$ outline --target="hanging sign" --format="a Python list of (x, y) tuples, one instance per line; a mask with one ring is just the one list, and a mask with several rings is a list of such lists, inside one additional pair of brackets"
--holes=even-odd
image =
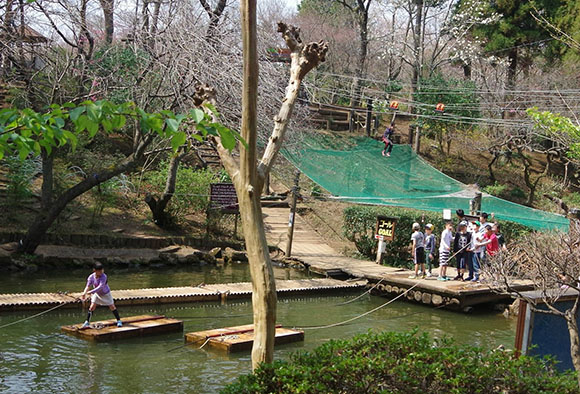
[(442, 103), (438, 103), (435, 110), (438, 112), (444, 112), (445, 108), (445, 104)]
[(391, 101), (389, 104), (389, 108), (395, 110), (397, 110), (399, 106), (399, 102), (397, 101)]
[(218, 209), (225, 213), (239, 213), (239, 207), (236, 192), (233, 183), (211, 183), (210, 186), (210, 205), (212, 209)]

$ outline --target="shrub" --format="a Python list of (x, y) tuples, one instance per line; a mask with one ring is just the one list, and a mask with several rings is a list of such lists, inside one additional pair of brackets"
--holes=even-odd
[[(210, 184), (217, 182), (227, 182), (229, 178), (221, 171), (210, 169), (202, 169), (198, 170), (180, 165), (178, 170), (175, 193), (169, 205), (169, 211), (172, 216), (178, 219), (184, 215), (193, 211), (205, 211), (209, 204), (209, 200)], [(150, 192), (160, 195), (164, 189), (168, 172), (169, 161), (165, 161), (160, 165), (158, 170), (151, 172), (147, 177), (147, 181), (152, 185)]]
[(493, 185), (491, 185), (484, 187), (483, 191), (487, 193), (498, 197), (502, 197), (504, 196), (507, 189), (507, 185), (503, 184), (501, 184), (496, 181)]
[(453, 345), (450, 340), (432, 340), (427, 334), (419, 335), (415, 332), (405, 333), (374, 333), (370, 332), (347, 340), (333, 340), (312, 351), (292, 354), (289, 361), (278, 361), (260, 366), (253, 374), (243, 376), (223, 390), (223, 394), (264, 393), (468, 393), (539, 393), (543, 392), (578, 393), (578, 385), (573, 372), (561, 373), (554, 369), (554, 360), (522, 356), (514, 359), (512, 352), (501, 350), (486, 350), (474, 347)]
[[(390, 265), (399, 266), (406, 266), (410, 264), (411, 255), (409, 248), (413, 222), (417, 222), (432, 223), (434, 227), (434, 233), (437, 237), (437, 243), (444, 226), (444, 221), (441, 213), (402, 208), (378, 206), (353, 205), (345, 208), (343, 231), (348, 240), (353, 241), (359, 253), (369, 258), (374, 258), (378, 242), (374, 237), (377, 216), (381, 215), (385, 216), (398, 217), (395, 234), (395, 239), (387, 244), (385, 253), (386, 259)], [(528, 227), (514, 222), (500, 221), (503, 235), (508, 242), (533, 230)]]
[(29, 159), (22, 161), (15, 157), (6, 157), (3, 162), (7, 170), (6, 177), (6, 199), (9, 205), (16, 205), (23, 202), (22, 200), (32, 196), (31, 186), (34, 179), (42, 170), (42, 163), (40, 157)]

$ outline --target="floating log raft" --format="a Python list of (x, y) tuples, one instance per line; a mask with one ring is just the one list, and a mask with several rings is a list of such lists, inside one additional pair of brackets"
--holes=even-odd
[(143, 315), (139, 316), (134, 316), (121, 319), (123, 323), (123, 327), (117, 327), (114, 319), (95, 322), (91, 324), (91, 328), (81, 329), (82, 324), (69, 325), (61, 327), (61, 331), (78, 337), (84, 339), (96, 341), (108, 341), (150, 335), (181, 331), (183, 330), (183, 322), (179, 320), (168, 318), (162, 315), (155, 316), (149, 315)]
[[(252, 348), (254, 337), (254, 324), (237, 326), (190, 333), (185, 334), (186, 343), (199, 343), (200, 346), (206, 345), (229, 352), (236, 352), (249, 350)], [(304, 331), (284, 328), (280, 325), (276, 325), (275, 345), (301, 341), (304, 341)]]

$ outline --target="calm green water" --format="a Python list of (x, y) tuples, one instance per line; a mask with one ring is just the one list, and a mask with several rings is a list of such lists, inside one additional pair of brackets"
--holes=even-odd
[[(105, 268), (108, 278), (109, 285), (113, 290), (125, 289), (198, 285), (202, 283), (211, 284), (218, 283), (249, 282), (251, 279), (247, 263), (236, 263), (223, 266), (210, 265), (174, 268), (161, 267), (156, 269), (149, 269), (128, 268), (124, 269), (114, 268)], [(21, 272), (0, 276), (0, 293), (45, 292), (74, 291), (79, 292), (83, 291), (87, 278), (91, 271), (86, 269), (64, 271), (55, 269), (33, 272)], [(276, 279), (300, 279), (309, 277), (308, 272), (284, 268), (274, 267), (274, 272)]]
[[(241, 374), (250, 371), (250, 353), (227, 355), (207, 348), (183, 347), (183, 335), (178, 333), (107, 343), (95, 344), (59, 333), (59, 326), (84, 321), (84, 314), (79, 310), (58, 310), (0, 330), (0, 392), (79, 393), (214, 393)], [(284, 345), (276, 349), (276, 358), (287, 358), (291, 352), (311, 349), (333, 338), (346, 338), (369, 329), (402, 331), (417, 327), (438, 337), (449, 336), (458, 342), (494, 347), (502, 344), (509, 348), (513, 347), (516, 320), (507, 320), (499, 313), (479, 312), (468, 315), (427, 308), (419, 305), (396, 301), (387, 307), (347, 325), (321, 330), (307, 330), (304, 343)], [(302, 327), (335, 323), (361, 314), (384, 303), (386, 299), (368, 296), (347, 305), (337, 305), (353, 298), (358, 293), (349, 293), (342, 296), (292, 298), (279, 300), (278, 322), (289, 327)], [(164, 314), (185, 320), (185, 332), (251, 323), (251, 302), (231, 302), (224, 304), (188, 304), (142, 307), (121, 307), (121, 316), (147, 313)], [(133, 274), (149, 277), (152, 286), (159, 286), (167, 279), (171, 285), (187, 284), (193, 275), (191, 271), (125, 273), (109, 272), (114, 288), (141, 286), (140, 280), (130, 279)], [(195, 277), (194, 282), (245, 280), (249, 277), (238, 271), (247, 270), (245, 266), (231, 266), (214, 271), (214, 267), (207, 267), (195, 273), (205, 278)], [(15, 276), (21, 285), (14, 285), (18, 291), (37, 291), (47, 285), (34, 278)], [(66, 280), (59, 279), (62, 286), (71, 286), (71, 291), (83, 286), (85, 273), (67, 273)], [(33, 312), (0, 313), (0, 326), (30, 316)], [(100, 307), (95, 314), (95, 320), (110, 318), (110, 311)], [(297, 275), (296, 271), (277, 270), (277, 275)], [(184, 276), (184, 282), (172, 283), (166, 276), (177, 278)], [(6, 286), (12, 279), (3, 277), (0, 286)], [(55, 280), (51, 273), (44, 278)]]

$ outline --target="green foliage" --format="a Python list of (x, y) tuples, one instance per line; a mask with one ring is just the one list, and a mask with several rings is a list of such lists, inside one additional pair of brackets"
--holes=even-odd
[(97, 220), (101, 217), (105, 208), (118, 206), (119, 197), (122, 195), (126, 195), (130, 192), (134, 191), (134, 188), (126, 175), (122, 174), (120, 176), (114, 177), (107, 181), (102, 183), (96, 188), (91, 189), (91, 194), (94, 201), (92, 218), (89, 226), (93, 227), (97, 224)]
[(503, 184), (501, 184), (496, 181), (493, 185), (490, 185), (483, 188), (484, 192), (499, 197), (503, 197), (507, 189), (507, 185)]
[(232, 150), (241, 138), (237, 133), (220, 124), (211, 122), (211, 118), (200, 109), (193, 109), (187, 114), (178, 114), (165, 110), (154, 113), (149, 113), (139, 108), (133, 103), (129, 102), (118, 104), (103, 100), (98, 102), (86, 101), (78, 105), (68, 103), (61, 106), (52, 104), (47, 111), (40, 113), (30, 109), (4, 109), (0, 111), (0, 160), (4, 155), (17, 153), (21, 159), (25, 159), (31, 152), (37, 155), (44, 149), (49, 155), (53, 149), (67, 145), (75, 149), (80, 135), (86, 133), (91, 139), (101, 130), (108, 134), (123, 129), (129, 118), (137, 120), (142, 133), (146, 135), (153, 133), (163, 138), (170, 139), (174, 152), (185, 142), (187, 135), (184, 126), (195, 125), (196, 133), (191, 133), (191, 137), (201, 141), (208, 135), (221, 136), (225, 148)]
[[(182, 165), (178, 169), (175, 193), (168, 208), (170, 215), (178, 220), (183, 218), (183, 216), (194, 211), (201, 212), (205, 212), (209, 205), (209, 198), (210, 184), (224, 181), (228, 182), (228, 177), (224, 175), (225, 170), (218, 171), (211, 169), (195, 169), (186, 167)], [(169, 165), (169, 161), (165, 161), (159, 165), (157, 170), (152, 172), (147, 175), (148, 191), (153, 194), (161, 194), (165, 186)]]
[(7, 170), (6, 175), (6, 202), (10, 205), (18, 204), (24, 199), (28, 198), (32, 195), (31, 186), (35, 176), (41, 171), (41, 167), (42, 165), (39, 158), (33, 158), (22, 161), (18, 158), (13, 156), (7, 156), (0, 164), (4, 166)]
[(541, 52), (548, 57), (558, 56), (559, 50), (559, 44), (556, 40), (542, 43), (538, 43), (538, 41), (549, 39), (551, 35), (533, 17), (534, 7), (542, 12), (543, 16), (550, 19), (558, 12), (565, 3), (561, 0), (536, 0), (532, 1), (502, 0), (489, 2), (488, 14), (498, 14), (502, 17), (493, 23), (480, 25), (473, 29), (474, 37), (485, 38), (485, 49), (501, 56), (505, 56), (516, 47), (532, 43), (537, 45), (529, 45), (524, 49), (528, 51)]
[(527, 110), (527, 113), (532, 119), (536, 128), (544, 132), (549, 137), (555, 138), (558, 142), (566, 144), (568, 158), (580, 161), (580, 125), (575, 124), (570, 118), (553, 113), (549, 111), (541, 111), (536, 107)]
[[(468, 130), (473, 127), (473, 119), (481, 116), (478, 108), (479, 97), (475, 92), (476, 87), (472, 81), (450, 78), (448, 79), (439, 74), (427, 79), (420, 79), (420, 90), (414, 93), (413, 98), (416, 102), (427, 104), (417, 108), (418, 113), (427, 116), (418, 118), (419, 124), (427, 136), (433, 137), (438, 141), (441, 151), (445, 143), (450, 144), (455, 132)], [(445, 111), (442, 115), (435, 111), (435, 106), (442, 102), (445, 106)], [(450, 116), (457, 118), (453, 123), (443, 120)]]
[(555, 369), (553, 360), (523, 356), (515, 358), (512, 352), (501, 350), (487, 350), (475, 347), (454, 345), (451, 340), (433, 340), (427, 334), (386, 332), (380, 333), (371, 332), (346, 340), (332, 340), (312, 351), (293, 354), (288, 361), (276, 361), (271, 364), (263, 364), (252, 374), (243, 376), (223, 390), (223, 394), (266, 393), (451, 393), (578, 393), (578, 385), (573, 372), (561, 373)]
[[(362, 255), (371, 258), (375, 258), (378, 241), (374, 239), (377, 215), (399, 218), (396, 225), (395, 238), (392, 242), (387, 242), (385, 254), (388, 265), (405, 267), (411, 265), (411, 256), (409, 248), (412, 229), (412, 224), (416, 222), (424, 224), (430, 223), (434, 225), (433, 233), (437, 236), (437, 240), (440, 241), (440, 235), (444, 228), (444, 221), (441, 213), (400, 208), (365, 205), (353, 205), (346, 208), (343, 213), (344, 217), (343, 231), (348, 240), (353, 241), (357, 249)], [(529, 227), (517, 223), (504, 221), (498, 221), (501, 225), (503, 235), (508, 242), (532, 231)]]
[[(118, 45), (102, 47), (95, 52), (88, 66), (88, 72), (93, 78), (91, 90), (101, 91), (106, 90), (107, 94), (106, 98), (115, 103), (122, 103), (134, 99), (131, 94), (132, 90), (128, 88), (135, 85), (135, 81), (141, 76), (142, 68), (148, 65), (150, 60), (149, 54), (140, 49), (136, 49), (132, 46)], [(116, 89), (113, 87), (124, 87)]]

